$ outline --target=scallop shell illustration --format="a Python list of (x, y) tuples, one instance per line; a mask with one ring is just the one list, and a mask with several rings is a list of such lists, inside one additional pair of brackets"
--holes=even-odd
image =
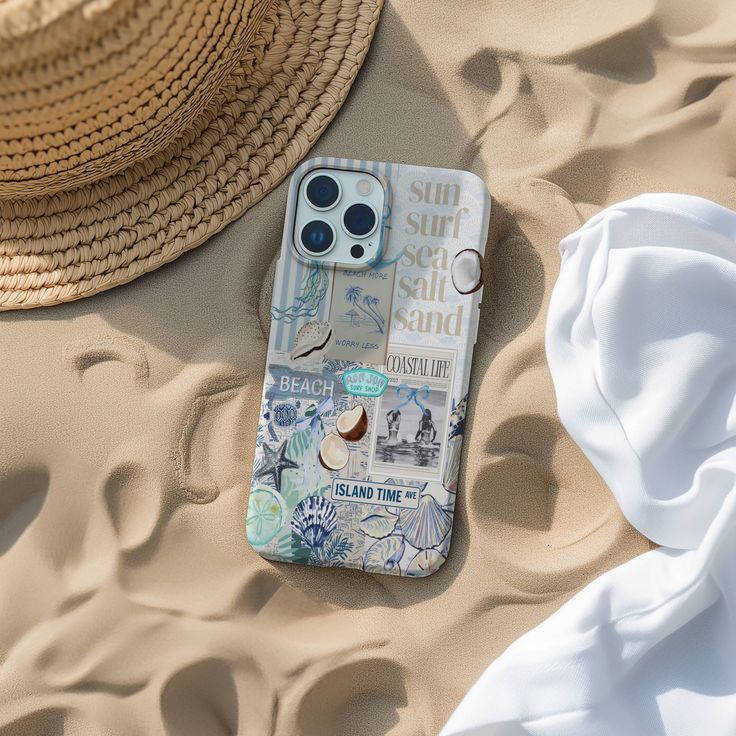
[(460, 469), (462, 436), (452, 437), (448, 442), (447, 459), (442, 482), (444, 489), (451, 493), (456, 493)]
[(440, 543), (452, 526), (452, 514), (447, 511), (429, 494), (423, 494), (416, 509), (405, 509), (401, 511), (400, 516), (401, 529), (407, 541), (413, 546), (421, 550), (436, 546)]
[(443, 557), (445, 558), (448, 556), (451, 540), (451, 533), (448, 533), (445, 537), (440, 544), (433, 548), (435, 550)]
[(303, 546), (311, 548), (320, 548), (337, 526), (337, 515), (335, 505), (330, 501), (320, 496), (309, 496), (298, 503), (294, 510), (291, 521), (291, 529), (302, 541)]
[(331, 325), (327, 322), (319, 320), (314, 320), (306, 323), (298, 330), (295, 337), (292, 351), (290, 355), (291, 361), (295, 363), (307, 363), (318, 362), (328, 351), (332, 345), (333, 337), (333, 331)]
[(368, 511), (360, 520), (360, 528), (362, 532), (368, 536), (375, 538), (382, 538), (388, 536), (394, 529), (398, 520), (398, 516), (385, 508), (378, 506), (373, 509)]
[(365, 553), (363, 563), (364, 570), (369, 572), (376, 571), (381, 571), (390, 573), (399, 574), (399, 570), (398, 566), (404, 552), (405, 547), (404, 540), (399, 536), (389, 536), (374, 543)]
[(442, 483), (446, 491), (456, 494), (461, 460), (461, 449), (465, 426), (465, 416), (467, 405), (467, 394), (456, 403), (453, 398), (452, 409), (448, 425), (448, 443), (447, 456)]
[(406, 575), (410, 577), (423, 577), (433, 573), (444, 563), (445, 559), (436, 549), (426, 549), (419, 552), (409, 563), (406, 569)]

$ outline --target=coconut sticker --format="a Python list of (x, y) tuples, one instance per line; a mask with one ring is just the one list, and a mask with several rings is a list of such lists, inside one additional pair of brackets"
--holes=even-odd
[(353, 408), (342, 412), (337, 418), (336, 423), (336, 429), (338, 433), (344, 440), (354, 442), (359, 442), (366, 434), (368, 427), (368, 417), (365, 408), (360, 404), (356, 404)]
[(480, 289), (483, 283), (483, 278), (482, 259), (480, 254), (476, 249), (465, 249), (460, 251), (454, 258), (451, 265), (451, 274), (453, 286), (458, 293), (464, 295), (471, 294)]
[(335, 433), (329, 433), (324, 436), (321, 441), (319, 447), (319, 461), (322, 466), (328, 470), (332, 471), (336, 471), (344, 468), (348, 461), (350, 456), (350, 451), (344, 439), (339, 435)]

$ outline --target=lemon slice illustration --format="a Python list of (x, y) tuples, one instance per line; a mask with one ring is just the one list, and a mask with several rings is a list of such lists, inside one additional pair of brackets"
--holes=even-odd
[(257, 486), (251, 490), (249, 499), (246, 525), (248, 541), (255, 547), (263, 546), (274, 538), (283, 525), (285, 514), (283, 502), (277, 493), (270, 489), (262, 486)]

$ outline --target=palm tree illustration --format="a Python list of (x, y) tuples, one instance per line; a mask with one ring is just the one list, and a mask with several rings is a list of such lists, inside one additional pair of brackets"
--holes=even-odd
[(383, 333), (383, 322), (377, 318), (376, 314), (368, 309), (361, 303), (361, 299), (363, 296), (363, 291), (361, 287), (357, 286), (349, 286), (345, 292), (345, 299), (353, 306), (362, 312), (376, 324), (379, 333)]
[(385, 319), (376, 306), (381, 302), (379, 298), (368, 295), (363, 296), (363, 302), (367, 307), (375, 316), (375, 318), (380, 326), (379, 329), (382, 334), (385, 327)]

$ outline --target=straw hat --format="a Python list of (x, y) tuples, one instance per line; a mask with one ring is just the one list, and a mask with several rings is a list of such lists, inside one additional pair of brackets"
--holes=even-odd
[(367, 51), (384, 0), (14, 0), (0, 7), (0, 309), (30, 308), (76, 299), (125, 283), (178, 257), (242, 214), (284, 178), (315, 141), (342, 104)]

